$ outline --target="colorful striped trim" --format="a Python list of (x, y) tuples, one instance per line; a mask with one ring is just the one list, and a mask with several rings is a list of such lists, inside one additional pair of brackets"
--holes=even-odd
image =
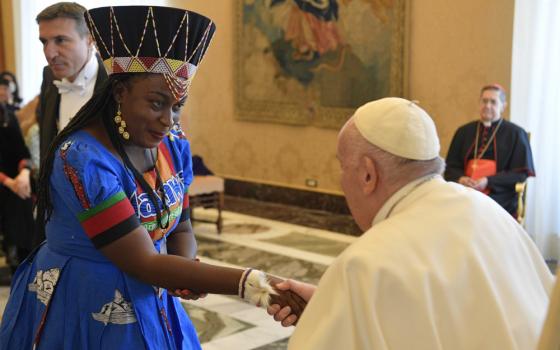
[(79, 201), (84, 209), (90, 209), (90, 204), (85, 192), (84, 187), (82, 183), (79, 178), (77, 171), (65, 162), (64, 167), (63, 165), (64, 172), (72, 185), (72, 186)]
[(124, 191), (120, 191), (99, 204), (97, 206), (79, 214), (78, 213), (78, 218), (80, 222), (82, 222), (103, 211), (114, 205), (118, 202), (126, 198)]
[(190, 83), (196, 73), (197, 67), (189, 62), (169, 58), (159, 57), (109, 57), (103, 62), (107, 72), (109, 75), (117, 73), (152, 73), (167, 74), (187, 79)]
[(167, 331), (168, 331), (171, 336), (173, 335), (171, 326), (168, 319), (164, 306), (160, 309), (160, 313), (165, 323)]
[(134, 214), (120, 223), (114, 226), (109, 230), (90, 239), (97, 249), (101, 248), (129, 233), (135, 229), (140, 225), (138, 218)]
[(175, 174), (176, 173), (174, 163), (172, 158), (168, 147), (165, 143), (166, 142), (161, 142), (159, 148), (160, 154), (162, 154), (165, 158), (168, 164), (171, 174)]
[(139, 221), (130, 202), (124, 192), (120, 191), (96, 206), (79, 214), (78, 218), (83, 228), (87, 235), (98, 248), (107, 244), (119, 238), (128, 233), (140, 225)]
[(84, 187), (78, 174), (77, 170), (68, 164), (67, 155), (69, 148), (73, 143), (73, 141), (66, 141), (60, 149), (60, 156), (64, 163), (63, 168), (64, 172), (71, 184), (80, 203), (84, 209), (89, 209), (91, 206), (85, 192)]

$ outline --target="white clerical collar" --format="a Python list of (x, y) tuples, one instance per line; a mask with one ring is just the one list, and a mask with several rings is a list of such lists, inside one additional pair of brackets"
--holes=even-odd
[(491, 121), (487, 121), (481, 120), (481, 124), (482, 123), (484, 127), (489, 127), (498, 123), (498, 122), (503, 118), (499, 117), (496, 119)]
[(63, 78), (62, 80), (58, 81), (57, 80), (53, 81), (54, 85), (59, 89), (59, 93), (65, 93), (71, 91), (75, 91), (81, 94), (85, 93), (86, 86), (94, 79), (96, 79), (98, 68), (98, 62), (96, 56), (95, 51), (93, 51), (89, 60), (78, 74), (74, 81), (70, 82), (67, 78)]
[(383, 205), (372, 221), (372, 226), (388, 218), (391, 214), (394, 208), (407, 196), (415, 190), (421, 185), (433, 179), (437, 178), (442, 179), (441, 175), (430, 174), (412, 181), (401, 188), (390, 197)]

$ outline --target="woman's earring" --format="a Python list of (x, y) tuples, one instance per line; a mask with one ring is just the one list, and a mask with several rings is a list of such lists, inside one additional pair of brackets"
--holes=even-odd
[(119, 133), (125, 140), (129, 140), (130, 136), (128, 132), (126, 130), (126, 122), (123, 120), (120, 108), (120, 104), (119, 102), (117, 113), (114, 119), (115, 124), (117, 124)]

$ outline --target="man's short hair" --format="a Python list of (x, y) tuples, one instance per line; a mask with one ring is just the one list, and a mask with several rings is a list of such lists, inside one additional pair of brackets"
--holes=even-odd
[(491, 90), (496, 91), (499, 93), (499, 97), (502, 103), (505, 103), (506, 101), (506, 94), (504, 88), (500, 85), (496, 83), (492, 84), (490, 84), (483, 86), (480, 92), (480, 95), (481, 97), (484, 92), (484, 91)]
[(80, 4), (73, 2), (60, 2), (52, 5), (44, 9), (37, 15), (36, 20), (38, 24), (43, 21), (53, 20), (59, 18), (66, 18), (73, 19), (76, 23), (76, 30), (82, 38), (90, 33), (86, 24), (84, 14), (88, 10)]

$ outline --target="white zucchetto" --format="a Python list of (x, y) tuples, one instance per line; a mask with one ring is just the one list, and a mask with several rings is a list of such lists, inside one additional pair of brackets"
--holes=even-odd
[(435, 124), (429, 115), (421, 108), (413, 102), (402, 98), (390, 97), (370, 102), (358, 108), (353, 116), (356, 127), (364, 138), (372, 144), (394, 155), (404, 158), (416, 160), (430, 160), (439, 156), (440, 146)]

